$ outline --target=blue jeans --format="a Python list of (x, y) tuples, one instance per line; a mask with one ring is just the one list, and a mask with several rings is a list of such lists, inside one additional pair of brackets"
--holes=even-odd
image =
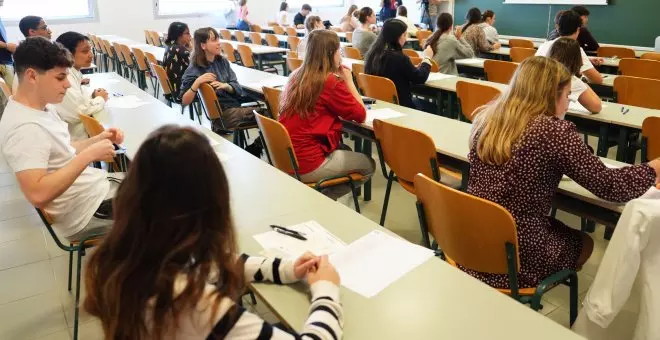
[(238, 20), (236, 27), (238, 30), (245, 31), (250, 31), (250, 29), (249, 25), (246, 21), (240, 20)]

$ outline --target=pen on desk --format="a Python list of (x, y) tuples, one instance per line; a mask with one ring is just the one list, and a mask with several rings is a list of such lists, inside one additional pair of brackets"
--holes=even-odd
[(275, 231), (281, 234), (289, 236), (304, 241), (308, 239), (301, 233), (297, 231), (276, 225), (270, 225), (271, 228)]
[(124, 94), (116, 93), (111, 94), (115, 97), (122, 97), (123, 95)]

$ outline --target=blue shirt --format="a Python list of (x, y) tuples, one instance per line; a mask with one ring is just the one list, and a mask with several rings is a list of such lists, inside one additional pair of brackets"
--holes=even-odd
[(216, 75), (216, 80), (223, 83), (226, 83), (233, 87), (235, 93), (231, 94), (225, 91), (215, 91), (222, 109), (241, 107), (241, 97), (244, 94), (235, 74), (226, 58), (218, 56), (208, 67), (198, 66), (192, 61), (184, 73), (181, 83), (180, 95), (184, 95), (187, 90), (191, 88), (196, 79), (200, 76), (206, 73), (212, 73)]
[[(13, 57), (11, 53), (5, 48), (0, 48), (0, 64), (7, 65), (12, 65), (13, 63)], [(0, 20), (0, 41), (7, 43), (7, 37), (6, 30), (3, 23), (1, 19)]]

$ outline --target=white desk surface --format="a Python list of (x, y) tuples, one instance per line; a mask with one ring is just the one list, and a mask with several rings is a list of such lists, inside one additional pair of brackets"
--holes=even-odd
[(285, 53), (290, 50), (286, 48), (273, 47), (262, 45), (253, 44), (245, 43), (240, 43), (236, 41), (220, 39), (220, 41), (229, 43), (236, 49), (239, 44), (249, 46), (255, 55), (264, 54)]
[[(650, 52), (654, 52), (654, 47), (634, 46), (625, 45), (602, 43), (599, 42), (599, 46), (618, 47), (633, 49), (635, 51), (636, 57), (640, 57), (645, 53)], [(500, 41), (504, 44), (508, 45), (508, 41), (511, 39), (522, 39), (531, 40), (534, 44), (537, 49), (542, 43), (547, 40), (544, 38), (538, 38), (515, 36), (503, 35), (499, 35)]]
[(239, 82), (243, 88), (259, 93), (262, 93), (262, 86), (268, 86), (272, 87), (279, 86), (284, 86), (288, 81), (288, 77), (261, 71), (231, 63), (231, 68), (235, 73)]
[[(584, 339), (549, 319), (454, 268), (437, 258), (432, 258), (395, 282), (375, 297), (368, 299), (342, 287), (341, 297), (345, 315), (344, 339), (421, 339), (440, 338), (463, 339), (528, 339), (532, 333), (535, 339)], [(314, 219), (348, 244), (376, 228), (391, 233), (349, 208), (333, 201), (262, 161), (241, 150), (230, 142), (204, 128), (200, 128), (205, 134), (219, 143), (214, 150), (231, 158), (221, 162), (229, 179), (234, 223), (239, 235), (238, 239), (240, 251), (256, 254), (262, 249), (251, 235), (267, 231), (270, 223), (287, 225)], [(134, 109), (112, 109), (96, 117), (105, 124), (122, 128), (126, 135), (125, 143), (129, 157), (133, 157), (137, 149), (149, 133), (165, 124), (198, 125), (117, 75), (95, 74), (89, 76), (92, 87), (103, 87), (111, 91), (136, 95), (150, 104)], [(269, 284), (254, 284), (254, 291), (284, 323), (299, 331), (307, 316), (309, 305), (308, 294), (303, 284), (280, 286)]]
[[(278, 41), (283, 43), (287, 43), (288, 41), (289, 36), (285, 35), (280, 35), (268, 33), (260, 33), (262, 37), (262, 39), (265, 39), (266, 34), (275, 36), (278, 40)], [(352, 46), (352, 44), (347, 42), (342, 42), (340, 42), (340, 47)], [(232, 34), (230, 35), (234, 36), (235, 30), (227, 30)], [(246, 37), (248, 37), (249, 38), (250, 37), (246, 35)], [(335, 32), (338, 33), (342, 33), (340, 32)]]

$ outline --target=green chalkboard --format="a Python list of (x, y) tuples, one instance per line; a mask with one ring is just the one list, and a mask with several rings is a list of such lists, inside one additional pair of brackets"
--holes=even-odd
[[(609, 6), (587, 6), (591, 14), (588, 27), (598, 42), (639, 46), (654, 46), (656, 37), (660, 35), (660, 0), (609, 0)], [(496, 27), (500, 34), (536, 37), (545, 37), (548, 26), (549, 9), (551, 11), (550, 18), (550, 29), (553, 28), (554, 15), (561, 10), (568, 9), (572, 6), (559, 5), (505, 4), (503, 0), (455, 0), (455, 22), (461, 25), (464, 21), (465, 15), (470, 8), (477, 7), (483, 10), (490, 9), (496, 12)]]

